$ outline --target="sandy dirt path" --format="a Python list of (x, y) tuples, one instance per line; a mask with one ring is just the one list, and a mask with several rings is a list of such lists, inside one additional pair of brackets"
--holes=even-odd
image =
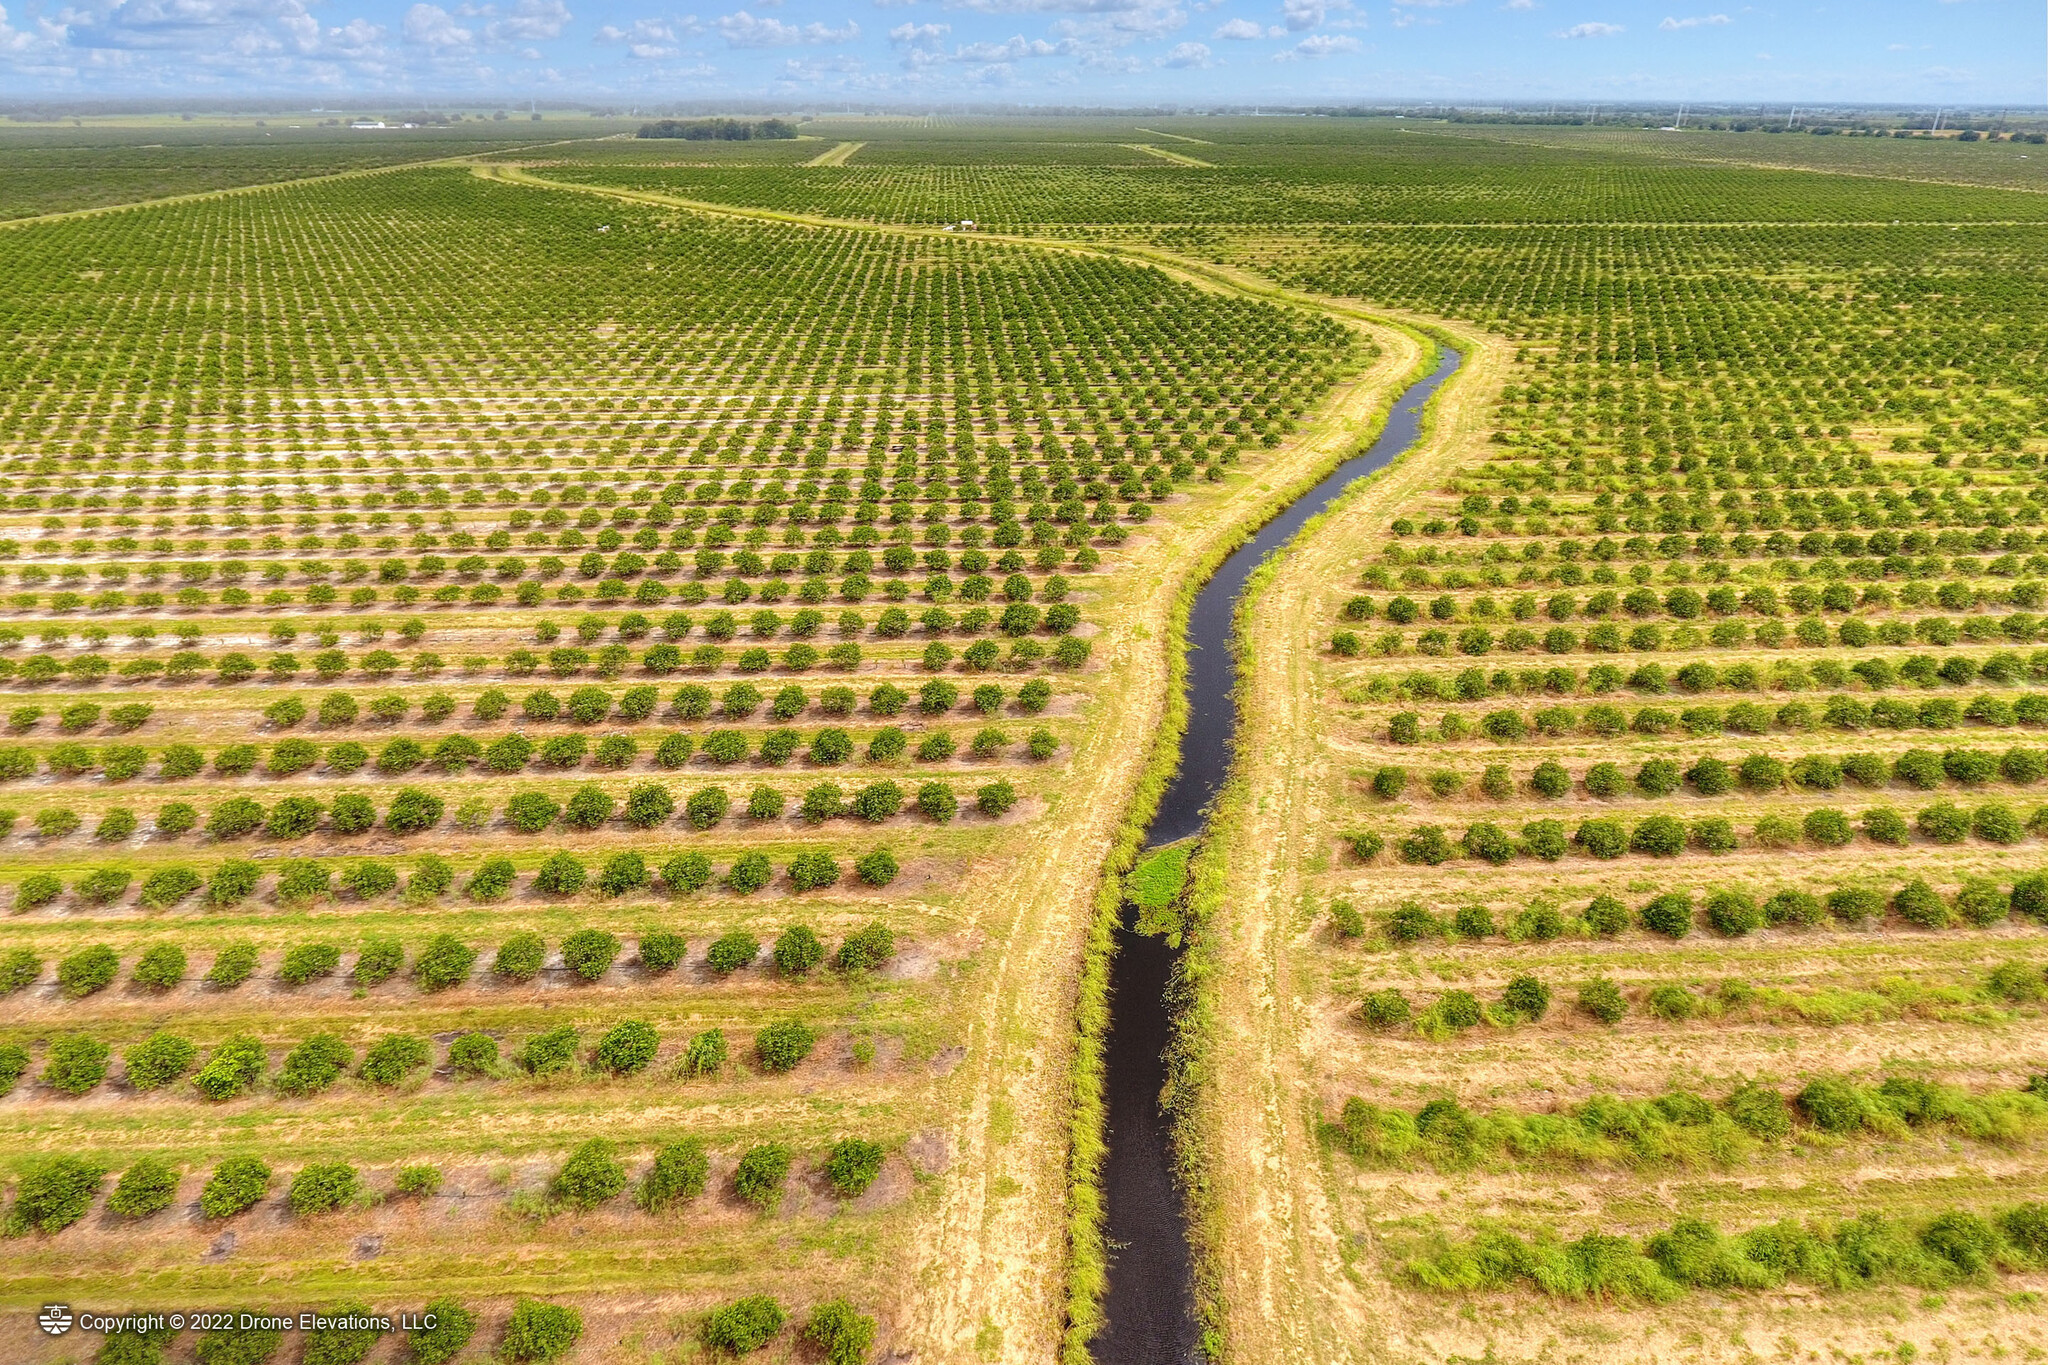
[(858, 152), (868, 144), (861, 141), (842, 141), (803, 164), (809, 167), (844, 166)]
[(1176, 153), (1152, 144), (1121, 144), (1128, 149), (1148, 155), (1173, 164), (1194, 168), (1213, 168), (1213, 163), (1184, 154)]

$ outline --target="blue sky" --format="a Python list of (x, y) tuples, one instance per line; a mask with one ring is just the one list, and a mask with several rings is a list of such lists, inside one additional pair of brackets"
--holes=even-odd
[(1886, 0), (1755, 6), (1704, 0), (1138, 0), (0, 0), (0, 96), (342, 93), (501, 100), (592, 98), (644, 103), (736, 96), (797, 101), (1095, 103), (1153, 101), (1294, 103), (1351, 99), (1717, 100), (2043, 105), (2048, 22), (2041, 0)]

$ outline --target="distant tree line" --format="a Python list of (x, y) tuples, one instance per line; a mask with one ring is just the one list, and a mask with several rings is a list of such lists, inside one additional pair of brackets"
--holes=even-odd
[(730, 141), (795, 139), (798, 135), (795, 126), (783, 120), (774, 118), (753, 122), (724, 118), (707, 118), (690, 120), (664, 119), (643, 125), (635, 135), (639, 138), (672, 138), (697, 141), (710, 140)]

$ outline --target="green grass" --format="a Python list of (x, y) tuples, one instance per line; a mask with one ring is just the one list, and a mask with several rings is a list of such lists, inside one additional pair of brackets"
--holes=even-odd
[(1186, 843), (1180, 843), (1148, 853), (1124, 878), (1124, 896), (1139, 912), (1138, 924), (1141, 932), (1157, 932), (1153, 927), (1177, 922), (1176, 909), (1186, 885), (1192, 847)]

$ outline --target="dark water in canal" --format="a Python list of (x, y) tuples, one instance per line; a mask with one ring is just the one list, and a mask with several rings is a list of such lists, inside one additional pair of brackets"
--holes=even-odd
[[(1168, 1120), (1159, 1109), (1171, 1023), (1164, 997), (1176, 954), (1162, 939), (1122, 929), (1111, 973), (1111, 1020), (1106, 1041), (1108, 1150), (1104, 1165), (1106, 1215), (1111, 1261), (1105, 1325), (1090, 1344), (1098, 1365), (1185, 1365), (1198, 1360), (1199, 1331), (1193, 1314), (1191, 1263), (1183, 1205), (1174, 1178)], [(1229, 767), (1237, 717), (1232, 696), (1237, 673), (1230, 643), (1235, 608), (1248, 576), (1356, 479), (1385, 467), (1416, 439), (1424, 404), (1458, 367), (1458, 354), (1442, 348), (1437, 368), (1402, 394), (1374, 445), (1350, 459), (1289, 506), (1225, 560), (1192, 605), (1188, 628), (1188, 724), (1181, 742), (1180, 765), (1147, 832), (1147, 847), (1157, 847), (1199, 833)]]

